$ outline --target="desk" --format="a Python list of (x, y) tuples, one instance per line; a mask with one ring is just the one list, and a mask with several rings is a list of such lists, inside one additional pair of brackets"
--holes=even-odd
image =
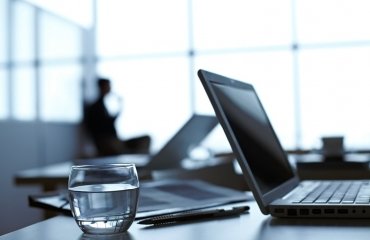
[[(52, 164), (47, 166), (41, 167), (25, 170), (19, 172), (15, 174), (14, 180), (17, 185), (41, 185), (44, 191), (53, 191), (57, 190), (58, 186), (67, 187), (68, 178), (71, 167), (74, 164), (71, 160), (66, 162)], [(109, 157), (102, 157), (100, 158), (75, 160), (75, 164), (97, 164), (120, 163), (126, 163), (130, 162), (134, 163), (138, 166), (144, 166), (148, 162), (149, 158), (144, 155), (137, 154), (135, 155), (120, 155)], [(149, 177), (147, 171), (141, 171), (141, 178)]]
[(294, 158), (294, 163), (297, 169), (297, 173), (301, 179), (366, 179), (370, 179), (370, 154), (363, 152), (365, 153), (349, 153), (343, 156), (343, 160), (324, 160), (322, 155), (315, 153), (307, 154), (289, 155)]
[(25, 240), (29, 239), (48, 240), (60, 240), (69, 239), (73, 240), (92, 239), (115, 239), (138, 240), (168, 239), (185, 240), (203, 239), (256, 240), (326, 240), (331, 239), (340, 240), (357, 239), (355, 240), (369, 239), (370, 233), (370, 220), (357, 220), (331, 219), (327, 220), (311, 219), (276, 219), (269, 216), (262, 215), (254, 202), (250, 202), (251, 209), (249, 214), (244, 214), (239, 217), (234, 217), (182, 224), (157, 227), (147, 227), (134, 222), (127, 234), (114, 238), (89, 238), (83, 234), (76, 224), (73, 218), (65, 216), (58, 216), (16, 231), (2, 236), (0, 236), (0, 240)]
[[(41, 185), (44, 192), (58, 190), (58, 187), (66, 188), (71, 167), (74, 163), (71, 161), (59, 163), (46, 166), (21, 171), (16, 173), (14, 179), (16, 185)], [(86, 160), (76, 160), (74, 164), (96, 164), (119, 163), (135, 163), (137, 167), (140, 180), (150, 180), (153, 176), (153, 172), (167, 172), (162, 170), (151, 171), (144, 167), (149, 159), (138, 156), (135, 157), (126, 155), (116, 156), (90, 159)], [(189, 170), (194, 172), (195, 174), (202, 169), (208, 169), (211, 173), (222, 168), (226, 170), (232, 171), (229, 167), (233, 165), (231, 155), (221, 155), (204, 162), (185, 169), (183, 170)], [(213, 181), (210, 176), (207, 177), (206, 171), (198, 173), (204, 176), (205, 180)], [(231, 178), (227, 181), (236, 180)], [(243, 179), (241, 175), (239, 179)], [(239, 180), (243, 182), (245, 180)], [(242, 189), (244, 186), (240, 186)]]
[[(41, 185), (44, 191), (52, 191), (57, 190), (58, 186), (62, 186), (65, 188), (67, 184), (69, 171), (73, 161), (58, 163), (47, 166), (21, 171), (16, 174), (14, 180), (17, 185)], [(316, 166), (301, 164), (297, 164), (297, 172), (301, 179), (370, 179), (370, 169), (367, 165), (366, 169), (362, 167), (352, 168), (346, 166), (339, 168), (333, 168), (328, 165)], [(321, 162), (321, 155), (311, 154), (302, 156), (301, 155), (295, 156), (295, 160), (292, 160), (292, 164), (299, 161), (302, 163), (307, 162)], [(370, 155), (366, 154), (352, 154), (348, 156), (348, 160), (354, 159), (360, 161), (365, 162), (370, 159)], [(128, 160), (121, 157), (113, 157), (111, 158), (97, 159), (92, 161), (97, 161), (101, 163), (118, 162), (124, 162)], [(152, 175), (148, 172), (140, 174), (142, 179), (150, 179)], [(219, 160), (212, 162), (213, 166), (219, 164), (228, 163), (229, 160)]]
[(70, 169), (72, 165), (72, 162), (65, 162), (59, 163), (43, 167), (36, 168), (25, 170), (19, 172), (15, 175), (14, 180), (17, 185), (38, 185), (42, 186), (43, 191), (53, 191), (57, 190), (58, 186), (62, 186), (65, 188), (67, 187), (68, 177)]

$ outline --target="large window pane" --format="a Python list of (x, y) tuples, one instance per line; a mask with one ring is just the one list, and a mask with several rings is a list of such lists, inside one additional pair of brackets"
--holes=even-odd
[(13, 106), (12, 113), (13, 117), (18, 120), (36, 120), (36, 86), (34, 69), (30, 66), (28, 67), (22, 67), (14, 68), (14, 72), (12, 84), (12, 108)]
[(9, 92), (7, 71), (5, 69), (1, 68), (0, 69), (0, 119), (4, 119), (8, 117), (9, 113), (8, 104), (8, 94)]
[(40, 49), (40, 55), (42, 60), (48, 60), (68, 58), (80, 58), (82, 55), (82, 32), (80, 28), (73, 24), (69, 22), (48, 14), (44, 13), (42, 15), (40, 27), (41, 34), (39, 47)]
[(7, 17), (7, 7), (8, 9), (7, 2), (9, 1), (5, 0), (0, 0), (0, 36), (3, 36), (1, 37), (0, 38), (0, 63), (6, 61), (7, 53), (7, 37), (5, 36), (8, 36), (7, 31), (8, 20)]
[(120, 117), (116, 123), (119, 134), (122, 138), (126, 138), (142, 134), (150, 134), (153, 139), (153, 149), (156, 150), (162, 146), (180, 127), (190, 115), (191, 109), (190, 110), (189, 68), (186, 57), (180, 57), (176, 58), (150, 59), (110, 62), (105, 62), (99, 65), (99, 73), (112, 79), (112, 90), (118, 93), (123, 99), (123, 108)]
[(248, 1), (244, 0), (222, 0), (220, 1), (206, 0), (200, 1), (192, 1), (193, 5), (193, 14), (194, 42), (196, 50), (202, 50), (230, 48), (237, 48), (285, 45), (292, 43), (291, 34), (291, 18), (292, 14), (291, 9), (291, 0), (282, 0), (278, 1), (270, 0)]
[(91, 27), (92, 21), (92, 8), (93, 0), (86, 0), (70, 1), (48, 0), (47, 1), (43, 0), (23, 0), (29, 2), (42, 8), (48, 11), (55, 13), (60, 16), (64, 17), (75, 23), (85, 27)]
[(53, 121), (76, 122), (82, 119), (82, 79), (81, 66), (78, 64), (69, 64), (71, 65), (53, 66), (43, 65), (41, 69), (40, 94), (40, 108), (41, 120), (46, 121)]
[(366, 0), (327, 0), (323, 1), (319, 0), (311, 0), (309, 1), (297, 0), (297, 24), (298, 42), (303, 43), (343, 42), (350, 41), (368, 41), (370, 38), (370, 27), (369, 29), (370, 16), (369, 12), (370, 6), (370, 1)]
[(35, 47), (34, 36), (35, 32), (34, 23), (34, 9), (28, 4), (18, 1), (13, 2), (14, 12), (14, 17), (13, 22), (14, 20), (13, 37), (13, 59), (16, 61), (29, 61), (34, 60), (35, 54), (34, 55)]
[(107, 56), (139, 54), (164, 53), (174, 51), (186, 51), (188, 48), (188, 0), (156, 0), (158, 1), (144, 0), (128, 1), (114, 0), (108, 1), (100, 0), (98, 6), (99, 11), (98, 20), (98, 29), (97, 33), (98, 51), (99, 55)]
[[(231, 54), (200, 56), (196, 58), (196, 69), (202, 68), (211, 71), (233, 78), (251, 83), (254, 85), (269, 116), (275, 129), (281, 140), (283, 145), (290, 148), (295, 146), (295, 140), (294, 103), (292, 71), (292, 55), (290, 51), (277, 51), (275, 52), (245, 53), (246, 54)], [(214, 112), (211, 108), (205, 92), (198, 79), (197, 80), (196, 108), (198, 112)]]
[(369, 92), (370, 86), (369, 82), (370, 76), (370, 47), (364, 47), (362, 48), (346, 48), (311, 50), (301, 50), (300, 55), (301, 102), (302, 126), (303, 143), (306, 147), (317, 146), (322, 135), (344, 135), (346, 138), (346, 143), (349, 147), (356, 146), (370, 147), (370, 111), (367, 111), (370, 101), (370, 96)]

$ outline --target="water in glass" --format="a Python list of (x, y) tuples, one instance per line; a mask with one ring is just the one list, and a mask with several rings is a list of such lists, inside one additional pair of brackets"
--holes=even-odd
[(85, 233), (96, 234), (110, 234), (124, 232), (130, 227), (135, 217), (139, 192), (139, 187), (128, 184), (119, 183), (115, 184), (101, 184), (83, 185), (70, 188), (69, 189), (71, 204), (71, 208), (76, 221), (79, 226)]

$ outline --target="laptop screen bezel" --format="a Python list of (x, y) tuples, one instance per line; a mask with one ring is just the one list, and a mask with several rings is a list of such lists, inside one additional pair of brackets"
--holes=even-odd
[[(220, 75), (201, 69), (200, 68), (198, 75), (212, 105), (216, 115), (222, 127), (239, 164), (242, 170), (243, 175), (257, 202), (261, 210), (265, 214), (269, 214), (269, 204), (274, 200), (285, 195), (299, 184), (299, 179), (293, 168), (291, 168), (293, 175), (294, 176), (278, 186), (263, 194), (258, 185), (257, 182), (243, 153), (239, 143), (229, 122), (214, 90), (214, 84), (222, 85), (240, 89), (249, 89), (255, 92), (254, 87), (250, 84), (233, 79)], [(269, 126), (274, 134), (275, 140), (278, 142), (280, 150), (284, 152), (285, 160), (290, 167), (288, 159), (269, 121)]]

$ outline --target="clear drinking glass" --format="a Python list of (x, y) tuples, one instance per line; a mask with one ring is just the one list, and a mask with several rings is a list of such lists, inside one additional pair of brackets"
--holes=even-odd
[(89, 234), (112, 234), (126, 232), (131, 225), (135, 218), (137, 207), (139, 192), (139, 182), (135, 164), (107, 164), (105, 165), (90, 165), (72, 166), (69, 177), (68, 188), (72, 213), (78, 225), (83, 232)]

